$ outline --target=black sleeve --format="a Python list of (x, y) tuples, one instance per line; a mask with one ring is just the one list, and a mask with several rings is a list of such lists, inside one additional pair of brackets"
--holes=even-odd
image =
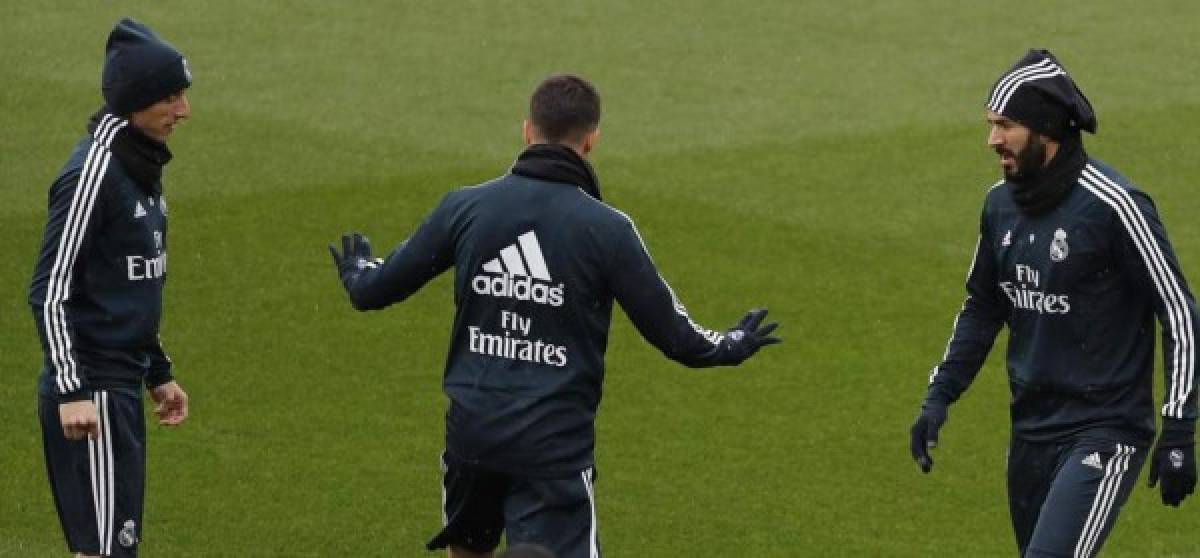
[(152, 345), (146, 348), (147, 353), (150, 361), (149, 368), (145, 380), (145, 384), (148, 389), (152, 389), (175, 380), (172, 373), (172, 362), (163, 349), (161, 344), (161, 340), (156, 337), (156, 342)]
[(1162, 329), (1164, 376), (1164, 401), (1161, 411), (1163, 418), (1195, 421), (1197, 417), (1197, 384), (1195, 372), (1196, 347), (1194, 333), (1197, 314), (1194, 300), (1152, 201), (1146, 194), (1134, 191), (1119, 199), (1114, 208), (1120, 221), (1117, 245), (1118, 259), (1122, 264), (1126, 275), (1139, 291), (1149, 294)]
[(365, 262), (365, 266), (342, 275), (343, 284), (355, 309), (362, 311), (379, 309), (404, 300), (438, 275), (453, 265), (453, 243), (449, 234), (448, 195), (410, 237), (399, 245), (382, 261)]
[(642, 336), (669, 358), (690, 367), (702, 367), (735, 364), (722, 346), (723, 334), (704, 328), (693, 321), (668, 284), (659, 274), (654, 263), (631, 220), (626, 219), (626, 225), (620, 231), (615, 243), (609, 283), (611, 291)]
[(941, 362), (931, 370), (926, 401), (949, 404), (957, 400), (973, 381), (984, 362), (1007, 315), (1006, 301), (997, 284), (994, 249), (986, 233), (985, 222), (981, 219), (980, 233), (966, 283), (967, 297), (955, 320), (952, 334)]
[(78, 358), (76, 351), (78, 344), (74, 317), (68, 303), (81, 253), (89, 249), (98, 227), (103, 196), (101, 190), (102, 175), (89, 176), (87, 180), (81, 179), (81, 173), (77, 170), (60, 176), (49, 190), (47, 218), (36, 277), (45, 277), (45, 281), (35, 282), (32, 297), (42, 302), (33, 309), (39, 332), (55, 378), (55, 394), (61, 403), (91, 398), (87, 371)]

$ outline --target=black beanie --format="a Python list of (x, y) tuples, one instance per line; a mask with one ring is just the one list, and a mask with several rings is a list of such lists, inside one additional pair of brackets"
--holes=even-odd
[(190, 86), (192, 81), (187, 62), (179, 51), (159, 37), (146, 26), (125, 17), (117, 23), (110, 34), (106, 44), (106, 58), (102, 75), (102, 93), (108, 107), (117, 115), (126, 116), (153, 104)]
[(1079, 130), (1096, 133), (1097, 121), (1091, 104), (1052, 53), (1044, 49), (1035, 49), (1029, 51), (998, 79), (992, 89), (987, 105), (988, 109), (1020, 123), (1037, 132), (1060, 141), (1068, 135), (1078, 135)]

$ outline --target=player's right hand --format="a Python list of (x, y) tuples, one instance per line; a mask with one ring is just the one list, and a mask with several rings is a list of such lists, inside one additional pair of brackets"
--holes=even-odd
[(939, 431), (947, 419), (947, 410), (945, 405), (931, 402), (927, 402), (922, 406), (922, 411), (911, 428), (910, 439), (910, 448), (913, 458), (924, 473), (929, 473), (933, 466), (933, 460), (929, 450), (937, 447)]
[(363, 234), (355, 232), (342, 235), (342, 250), (341, 254), (332, 244), (328, 247), (340, 274), (344, 276), (348, 272), (375, 267), (382, 261), (372, 257), (370, 242)]
[(68, 440), (97, 439), (99, 435), (99, 425), (98, 414), (94, 403), (89, 400), (82, 400), (63, 403), (59, 405), (60, 422), (65, 436)]

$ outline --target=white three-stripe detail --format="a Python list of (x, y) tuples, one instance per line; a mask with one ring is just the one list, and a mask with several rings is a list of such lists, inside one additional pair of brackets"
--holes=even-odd
[[(98, 539), (103, 531), (104, 520), (101, 502), (103, 498), (103, 484), (106, 477), (102, 468), (102, 461), (100, 457), (100, 438), (94, 439), (89, 437), (87, 441), (89, 453), (89, 469), (93, 500), (93, 508), (96, 519)], [(93, 397), (93, 404), (99, 409), (101, 402), (101, 392), (94, 392)]]
[(116, 490), (114, 461), (113, 456), (113, 440), (110, 417), (109, 393), (105, 390), (102, 394), (103, 405), (100, 414), (102, 434), (101, 435), (104, 440), (104, 456), (106, 464), (107, 480), (106, 493), (107, 497), (105, 517), (107, 521), (103, 535), (102, 544), (105, 554), (110, 554), (113, 535), (113, 527), (115, 523), (115, 494)]
[(594, 486), (592, 482), (592, 477), (593, 469), (589, 468), (581, 472), (582, 477), (589, 501), (591, 520), (589, 538), (589, 558), (599, 558), (600, 556), (597, 532), (597, 522), (595, 510), (595, 505)]
[(1084, 558), (1092, 556), (1120, 490), (1123, 475), (1127, 471), (1132, 454), (1137, 450), (1133, 447), (1117, 444), (1117, 451), (1107, 464), (1103, 478), (1099, 486), (1095, 497), (1074, 552), (1075, 558)]
[(1083, 185), (1115, 210), (1134, 242), (1152, 279), (1168, 315), (1168, 328), (1174, 344), (1171, 360), (1171, 381), (1167, 388), (1168, 394), (1162, 410), (1163, 417), (1182, 418), (1185, 405), (1190, 396), (1194, 379), (1194, 337), (1192, 315), (1186, 297), (1143, 215), (1127, 192), (1111, 181), (1090, 164), (1085, 169), (1080, 181)]
[[(63, 266), (70, 239), (68, 232), (73, 229), (78, 209), (87, 203), (79, 200), (84, 197), (86, 184), (96, 161), (96, 154), (100, 149), (99, 142), (95, 140), (112, 122), (110, 115), (105, 115), (96, 129), (94, 138), (80, 175), (60, 238), (59, 246), (48, 283), (46, 297), (43, 307), (43, 315), (52, 362), (56, 370), (56, 380), (59, 391), (64, 393), (78, 389), (73, 370), (74, 361), (70, 358), (69, 336), (61, 325), (62, 313), (61, 303), (57, 302), (59, 295), (58, 291), (62, 282)], [(67, 344), (65, 356), (61, 349), (64, 339)]]
[(1049, 59), (1031, 65), (1023, 66), (1012, 71), (1001, 78), (995, 86), (989, 98), (988, 103), (989, 108), (995, 106), (997, 102), (1014, 82), (1018, 80), (1022, 77), (1031, 73), (1049, 68)]
[(993, 92), (988, 105), (991, 110), (998, 113), (1003, 113), (1009, 100), (1018, 88), (1028, 82), (1067, 74), (1062, 68), (1047, 59), (1035, 64), (1017, 69), (1001, 80)]
[(507, 273), (517, 276), (531, 276), (539, 280), (552, 281), (535, 233), (531, 230), (518, 236), (518, 244), (509, 245), (501, 250), (499, 258), (495, 258), (484, 263), (482, 269), (490, 273)]
[(47, 288), (46, 299), (43, 305), (43, 319), (47, 332), (47, 340), (50, 350), (51, 361), (56, 371), (56, 384), (61, 393), (71, 392), (83, 386), (78, 376), (77, 364), (71, 354), (71, 341), (65, 314), (64, 304), (69, 298), (74, 265), (102, 181), (111, 157), (108, 147), (116, 133), (129, 122), (106, 114), (93, 132), (93, 141), (81, 172), (63, 228)]
[(449, 480), (447, 477), (449, 470), (445, 458), (445, 453), (442, 453), (439, 459), (443, 476), (442, 485), (442, 514), (443, 526), (447, 526), (449, 523), (448, 510), (447, 511), (448, 492), (447, 487)]
[(98, 391), (93, 394), (93, 402), (97, 410), (99, 434), (95, 440), (88, 438), (89, 456), (89, 469), (92, 487), (93, 503), (97, 526), (97, 535), (99, 542), (101, 555), (111, 554), (111, 546), (115, 516), (115, 475), (113, 455), (109, 399), (109, 394), (105, 391)]

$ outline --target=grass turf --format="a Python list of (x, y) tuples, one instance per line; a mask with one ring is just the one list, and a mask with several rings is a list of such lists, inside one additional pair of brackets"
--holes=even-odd
[[(617, 312), (610, 346), (605, 399), (598, 424), (598, 507), (603, 545), (611, 556), (1010, 556), (1013, 551), (1002, 482), (1007, 418), (1001, 348), (951, 415), (933, 476), (920, 476), (906, 454), (907, 429), (959, 304), (982, 194), (996, 176), (995, 160), (984, 147), (982, 104), (991, 81), (1029, 46), (1054, 48), (1096, 105), (1102, 125), (1088, 147), (1154, 195), (1186, 272), (1200, 274), (1200, 231), (1189, 219), (1200, 207), (1191, 179), (1200, 170), (1192, 124), (1200, 119), (1194, 22), (1200, 9), (1171, 2), (1026, 3), (720, 2), (603, 3), (217, 2), (6, 4), (0, 8), (0, 169), (0, 256), (0, 369), (0, 556), (65, 555), (42, 469), (32, 387), (40, 356), (24, 293), (43, 225), (45, 190), (96, 105), (103, 39), (119, 14), (145, 20), (188, 54), (195, 75), (194, 118), (175, 137), (165, 186), (172, 206), (170, 275), (163, 338), (193, 403), (190, 423), (173, 433), (152, 427), (144, 551), (148, 556), (414, 556), (439, 524), (440, 372), (451, 315), (448, 275), (397, 309), (368, 315), (353, 313), (339, 289), (323, 245), (352, 227), (368, 233), (381, 250), (401, 240), (446, 190), (500, 174), (519, 148), (519, 124), (531, 86), (550, 71), (578, 71), (597, 82), (605, 98), (603, 136), (594, 158), (606, 198), (635, 217), (662, 271), (701, 323), (724, 328), (751, 305), (769, 305), (786, 341), (738, 369), (693, 372), (664, 361)], [(1193, 556), (1197, 501), (1170, 511), (1139, 485), (1105, 550), (1108, 556)]]

